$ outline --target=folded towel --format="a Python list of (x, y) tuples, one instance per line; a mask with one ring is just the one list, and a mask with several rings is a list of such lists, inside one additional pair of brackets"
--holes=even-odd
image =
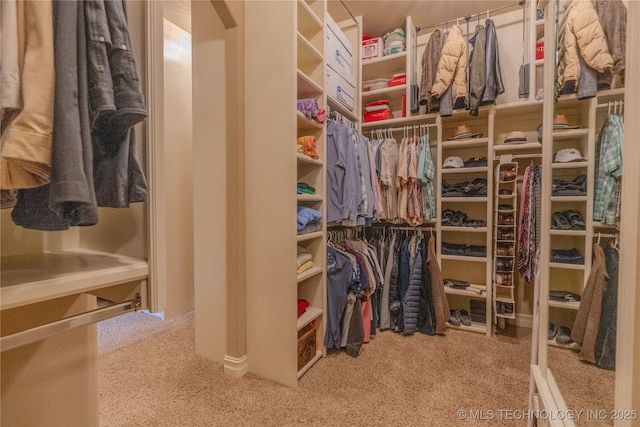
[(312, 256), (311, 254), (306, 248), (299, 246), (297, 248), (297, 266), (298, 268), (303, 264), (308, 261), (312, 260)]

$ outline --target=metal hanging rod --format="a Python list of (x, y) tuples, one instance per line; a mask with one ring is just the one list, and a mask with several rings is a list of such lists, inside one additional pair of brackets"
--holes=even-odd
[(0, 351), (6, 351), (32, 343), (49, 337), (53, 335), (93, 323), (136, 310), (140, 307), (141, 303), (140, 296), (136, 295), (136, 299), (122, 303), (109, 306), (66, 318), (19, 332), (0, 338)]
[[(535, 153), (537, 154), (526, 154), (514, 155), (508, 156), (510, 155), (503, 155), (506, 157), (513, 159), (522, 159), (537, 158), (541, 158), (543, 154), (539, 154)], [(496, 155), (495, 160), (500, 160), (502, 156), (497, 156)]]
[(426, 26), (416, 26), (416, 33), (422, 30), (442, 26), (448, 25), (448, 23), (462, 19), (468, 21), (473, 18), (486, 14), (488, 19), (489, 15), (502, 10), (519, 6), (523, 6), (526, 2), (526, 0), (520, 0), (518, 3), (502, 6), (494, 9), (481, 12), (450, 20), (445, 21), (438, 24), (434, 24)]
[(413, 130), (414, 127), (418, 129), (422, 127), (423, 128), (427, 128), (434, 127), (438, 126), (435, 123), (431, 124), (427, 124), (409, 125), (401, 127), (391, 128), (382, 128), (371, 130), (375, 132), (376, 130), (387, 131), (396, 132), (409, 130)]
[(352, 13), (346, 5), (343, 0), (340, 0), (340, 2), (352, 19), (355, 23), (357, 26), (358, 24), (358, 22)]

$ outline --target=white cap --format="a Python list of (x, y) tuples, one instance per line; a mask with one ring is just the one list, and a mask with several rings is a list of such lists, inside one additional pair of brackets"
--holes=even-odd
[(455, 156), (451, 156), (449, 157), (448, 157), (444, 160), (442, 168), (444, 169), (451, 168), (460, 168), (464, 167), (464, 162), (461, 157)]
[(554, 162), (565, 163), (570, 162), (583, 161), (587, 161), (583, 157), (579, 150), (575, 148), (569, 148), (565, 149), (562, 149), (557, 152), (554, 157)]

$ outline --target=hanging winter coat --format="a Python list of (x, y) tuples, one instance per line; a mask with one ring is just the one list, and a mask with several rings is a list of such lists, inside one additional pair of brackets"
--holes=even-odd
[[(582, 57), (587, 65), (600, 73), (613, 67), (613, 60), (608, 49), (604, 33), (597, 14), (590, 1), (573, 0), (565, 6), (565, 15), (560, 26), (559, 35), (559, 48), (558, 79), (557, 85), (560, 93), (573, 93), (577, 87), (581, 72), (580, 57)], [(597, 90), (594, 86), (593, 91)]]
[(462, 35), (461, 29), (458, 25), (454, 25), (449, 31), (447, 38), (442, 50), (442, 54), (438, 64), (438, 67), (434, 83), (431, 91), (432, 97), (440, 98), (451, 85), (452, 87), (452, 95), (454, 108), (461, 108), (465, 106), (467, 102), (466, 71), (467, 65), (467, 44)]

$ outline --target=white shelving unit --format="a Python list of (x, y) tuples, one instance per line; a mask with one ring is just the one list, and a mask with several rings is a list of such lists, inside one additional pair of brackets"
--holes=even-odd
[[(517, 268), (516, 267), (518, 218), (517, 211), (517, 184), (518, 162), (501, 161), (496, 167), (494, 178), (494, 226), (493, 267), (493, 303), (494, 323), (501, 329), (505, 329), (506, 319), (516, 319), (515, 285)], [(501, 194), (499, 190), (507, 190), (512, 194), (508, 195)], [(513, 177), (503, 175), (512, 173)]]

